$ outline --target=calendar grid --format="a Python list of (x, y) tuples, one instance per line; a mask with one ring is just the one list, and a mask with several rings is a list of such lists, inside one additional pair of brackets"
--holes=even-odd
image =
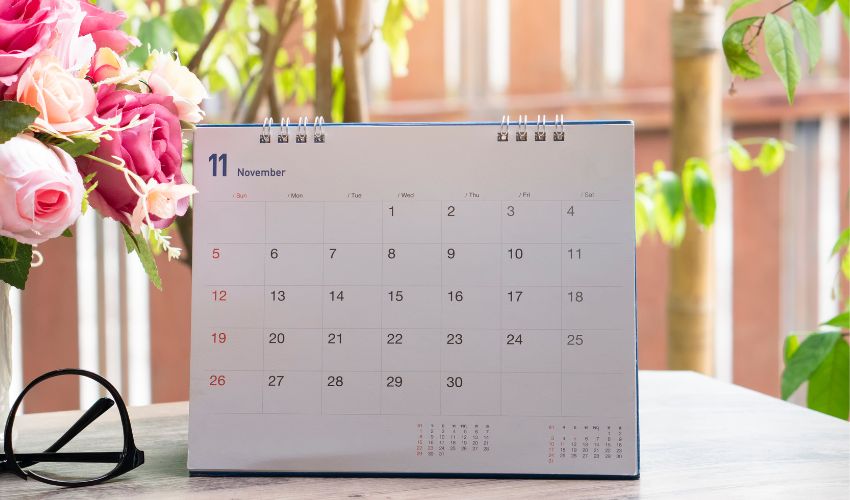
[[(324, 312), (324, 301), (322, 296), (320, 301), (321, 322), (321, 330), (319, 342), (320, 346), (320, 413), (324, 414), (324, 367), (325, 335)], [(322, 203), (322, 256), (321, 260), (322, 274), (322, 283), (326, 282), (325, 281), (325, 224), (326, 210), (325, 203)]]
[[(444, 247), (445, 249), (443, 222), (443, 218), (441, 215), (440, 220), (440, 291), (444, 290), (444, 274), (443, 270), (444, 266), (444, 260), (442, 254)], [(442, 339), (445, 333), (444, 324), (444, 311), (443, 302), (441, 299), (440, 304), (440, 331), (439, 335), (440, 349), (440, 362), (441, 376), (442, 374), (443, 364), (442, 364), (444, 345)], [(443, 389), (442, 384), (442, 380), (440, 380), (439, 412), (442, 416), (442, 395)], [(445, 202), (441, 200), (441, 212), (444, 205), (445, 207)]]
[[(500, 293), (499, 308), (499, 337), (497, 341), (499, 345), (499, 363), (500, 367), (504, 367), (504, 345), (501, 337), (505, 335), (504, 331), (503, 316), (504, 300)], [(504, 217), (501, 212), (504, 210), (504, 203), (500, 203), (499, 232), (502, 242), (499, 246), (500, 250), (500, 259), (503, 259), (504, 257)], [(502, 382), (500, 376), (499, 383), (499, 404), (500, 414), (503, 414), (504, 403), (503, 398)], [(504, 291), (504, 279), (503, 272), (504, 264), (500, 261), (499, 270), (499, 286), (503, 294)]]
[[(378, 337), (380, 357), (379, 360), (381, 371), (381, 380), (383, 380), (383, 356), (384, 334), (385, 334), (383, 326), (383, 310), (382, 289), (378, 290), (379, 298), (380, 324), (380, 333)], [(380, 249), (381, 257), (383, 257), (384, 248), (383, 239), (384, 228), (383, 219), (383, 208), (382, 204), (377, 204), (377, 212), (379, 224), (381, 245)], [(378, 408), (380, 413), (383, 414), (383, 390), (379, 390), (379, 404)], [(384, 264), (382, 260), (379, 267), (380, 284), (384, 282), (383, 277), (383, 270)]]
[[(265, 291), (268, 285), (267, 282), (267, 269), (268, 263), (267, 259), (263, 258), (263, 291), (264, 291), (262, 303), (263, 317), (262, 315), (263, 334), (261, 334), (260, 338), (262, 346), (262, 367), (264, 375), (265, 373), (265, 353), (266, 343), (265, 339), (266, 323), (266, 312), (267, 302), (265, 299)], [(264, 211), (263, 228), (267, 227), (268, 221), (268, 203), (264, 203)], [(265, 393), (261, 391), (261, 413), (265, 413)], [(264, 243), (267, 238), (267, 231), (263, 231), (264, 235)]]
[[(565, 347), (564, 332), (564, 316), (563, 295), (560, 302), (560, 315), (561, 323), (559, 348), (561, 375), (559, 378), (559, 393), (561, 398), (560, 405), (562, 415), (564, 412), (563, 381), (564, 377), (564, 351)], [(564, 202), (560, 202), (560, 208), (559, 212), (561, 249), (560, 253), (560, 262), (561, 286), (564, 287), (563, 278), (565, 274), (564, 269), (563, 249), (564, 243)], [(563, 294), (563, 287), (560, 292)]]

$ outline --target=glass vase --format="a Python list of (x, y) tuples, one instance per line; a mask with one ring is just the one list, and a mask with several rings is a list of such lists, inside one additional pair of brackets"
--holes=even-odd
[(3, 444), (3, 431), (5, 425), (10, 403), (10, 396), (9, 392), (11, 383), (12, 371), (12, 354), (11, 349), (12, 345), (12, 320), (10, 302), (9, 298), (11, 287), (4, 282), (0, 281), (0, 444)]

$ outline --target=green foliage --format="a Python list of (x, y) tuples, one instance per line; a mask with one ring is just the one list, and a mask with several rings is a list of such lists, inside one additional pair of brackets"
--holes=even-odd
[(773, 138), (768, 138), (764, 143), (758, 155), (752, 163), (759, 168), (764, 175), (768, 175), (776, 171), (784, 163), (785, 157), (785, 148), (782, 142)]
[(850, 311), (846, 311), (839, 314), (821, 324), (823, 326), (831, 326), (841, 328), (845, 330), (850, 330)]
[(85, 138), (76, 138), (70, 141), (63, 141), (56, 144), (56, 146), (62, 149), (70, 155), (75, 158), (92, 152), (98, 148), (99, 143)]
[(39, 113), (35, 108), (15, 101), (0, 101), (0, 144), (4, 143), (26, 130), (34, 121), (38, 117)]
[(756, 78), (762, 75), (762, 71), (758, 63), (751, 58), (747, 46), (744, 39), (753, 24), (763, 19), (759, 17), (750, 17), (734, 23), (727, 29), (723, 36), (722, 45), (727, 64), (732, 74), (740, 76), (746, 79)]
[(800, 78), (800, 69), (795, 47), (792, 26), (782, 18), (774, 14), (767, 14), (764, 20), (765, 44), (767, 56), (775, 72), (779, 77), (785, 88), (789, 103), (793, 103), (796, 87)]
[[(639, 244), (645, 235), (657, 233), (666, 245), (678, 246), (684, 237), (688, 212), (703, 229), (712, 226), (716, 215), (716, 196), (711, 169), (706, 159), (693, 157), (687, 160), (681, 169), (681, 176), (675, 172), (667, 170), (663, 162), (655, 161), (652, 173), (637, 174), (635, 185), (635, 224), (636, 239)], [(774, 138), (750, 138), (739, 141), (730, 141), (728, 148), (728, 156), (735, 169), (745, 171), (757, 168), (765, 175), (773, 174), (785, 162), (786, 150), (792, 146)], [(760, 145), (759, 154), (753, 159), (744, 145)]]
[(817, 20), (808, 9), (797, 3), (792, 5), (792, 18), (796, 29), (800, 36), (807, 53), (809, 65), (808, 66), (810, 72), (813, 70), (820, 58), (821, 52), (821, 40)]
[(413, 26), (413, 20), (422, 18), (427, 14), (428, 8), (427, 0), (389, 0), (385, 13), (381, 31), (383, 39), (389, 50), (393, 74), (397, 76), (405, 76), (407, 72), (407, 65), (409, 58), (409, 47), (407, 39), (407, 33)]
[(787, 363), (796, 352), (799, 347), (799, 337), (796, 335), (788, 335), (785, 339), (783, 349), (783, 360)]
[(143, 267), (151, 282), (158, 289), (162, 290), (162, 285), (155, 260), (148, 241), (141, 234), (135, 234), (126, 225), (122, 224), (122, 227), (126, 249), (128, 254), (135, 252), (138, 256)]
[(171, 29), (167, 22), (160, 17), (153, 17), (142, 22), (138, 30), (137, 35), (141, 45), (132, 51), (127, 57), (128, 61), (135, 63), (140, 66), (144, 65), (151, 51), (155, 50), (166, 51), (170, 51), (174, 45), (174, 40)]
[(682, 186), (686, 204), (699, 224), (704, 227), (712, 225), (715, 219), (716, 205), (716, 200), (710, 168), (705, 160), (700, 158), (692, 158), (687, 160), (682, 171)]
[(202, 41), (204, 34), (204, 19), (198, 8), (194, 7), (185, 7), (176, 11), (172, 16), (172, 25), (176, 34), (184, 40), (191, 43), (198, 44)]
[[(276, 5), (245, 0), (234, 0), (226, 14), (220, 28), (214, 32), (196, 70), (197, 74), (211, 93), (226, 92), (236, 105), (231, 120), (239, 121), (241, 112), (255, 97), (263, 68), (264, 38), (260, 33), (273, 36), (290, 24), (279, 26)], [(191, 60), (221, 14), (222, 0), (169, 0), (167, 7), (171, 13), (161, 12), (159, 3), (142, 0), (114, 0), (115, 5), (129, 14), (126, 30), (142, 40), (142, 46), (132, 52), (128, 59), (138, 65), (144, 64), (151, 49), (175, 51), (184, 64)], [(311, 61), (316, 45), (316, 0), (300, 0), (294, 19), (302, 24), (300, 45), (286, 36), (285, 48), (278, 48), (274, 63), (273, 86), (277, 100), (282, 107), (310, 105), (315, 98), (315, 67)], [(405, 75), (409, 52), (407, 34), (415, 21), (427, 15), (428, 0), (391, 0), (387, 6), (384, 21), (378, 32), (389, 47), (394, 75)], [(344, 105), (345, 88), (341, 65), (332, 68), (333, 94), (332, 119), (341, 122)]]
[(733, 140), (730, 144), (729, 149), (729, 157), (730, 161), (735, 168), (740, 171), (748, 171), (753, 168), (752, 159), (748, 151), (738, 142)]
[(24, 289), (28, 276), (32, 261), (32, 246), (27, 244), (20, 243), (12, 238), (0, 236), (0, 280), (22, 290)]
[(844, 248), (850, 245), (850, 228), (845, 228), (840, 234), (838, 239), (834, 245), (831, 252), (831, 256), (835, 256)]
[(828, 333), (814, 333), (808, 336), (799, 346), (787, 362), (781, 378), (781, 397), (786, 400), (799, 388), (802, 383), (809, 379), (814, 372), (829, 354), (835, 345), (841, 338), (841, 334), (833, 331)]
[(811, 13), (815, 15), (819, 15), (829, 9), (836, 0), (796, 0), (805, 6)]
[[(777, 9), (760, 16), (749, 17), (734, 22), (727, 27), (722, 40), (723, 49), (727, 64), (733, 76), (740, 76), (746, 79), (754, 78), (761, 75), (761, 68), (752, 58), (751, 52), (759, 35), (764, 33), (766, 53), (772, 67), (784, 85), (789, 103), (792, 103), (800, 77), (800, 67), (795, 48), (794, 31), (798, 34), (808, 57), (808, 68), (811, 72), (821, 58), (821, 37), (816, 16), (822, 15), (836, 3), (842, 14), (845, 27), (850, 35), (850, 0), (797, 0), (781, 4)], [(758, 0), (733, 0), (727, 11), (727, 22), (741, 8), (758, 2)], [(780, 16), (780, 11), (790, 6), (793, 26)]]
[(809, 380), (807, 395), (807, 404), (809, 408), (846, 420), (850, 414), (850, 346), (845, 339), (840, 338), (812, 374)]
[(761, 0), (734, 0), (730, 5), (727, 10), (726, 18), (727, 22), (735, 12), (741, 8), (745, 7), (752, 4), (759, 2)]

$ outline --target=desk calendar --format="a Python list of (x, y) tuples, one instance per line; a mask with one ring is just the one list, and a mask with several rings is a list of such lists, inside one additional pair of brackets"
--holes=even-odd
[(188, 468), (195, 474), (469, 475), (638, 477), (633, 169), (633, 123), (624, 121), (603, 122), (325, 125), (304, 119), (298, 125), (206, 126), (195, 132), (194, 216), (191, 391)]

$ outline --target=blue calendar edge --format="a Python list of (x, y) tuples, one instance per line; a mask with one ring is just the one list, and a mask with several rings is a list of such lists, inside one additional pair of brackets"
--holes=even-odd
[[(635, 306), (635, 409), (636, 431), (636, 473), (632, 475), (562, 474), (462, 473), (420, 473), (412, 472), (390, 473), (375, 473), (353, 472), (346, 473), (316, 472), (243, 471), (188, 470), (190, 477), (329, 477), (352, 478), (457, 478), (510, 479), (557, 479), (640, 480), (641, 462), (641, 442), (639, 406), (638, 317)], [(501, 126), (503, 122), (491, 121), (469, 121), (465, 122), (365, 122), (343, 123), (323, 123), (323, 127), (355, 127), (360, 126), (369, 127), (392, 126), (412, 127), (421, 126)], [(564, 125), (623, 125), (634, 126), (634, 120), (574, 120), (564, 121)], [(259, 123), (246, 124), (199, 124), (196, 128), (225, 128), (229, 127), (248, 128), (261, 128), (266, 125)], [(634, 274), (635, 304), (637, 301), (637, 276)], [(519, 121), (509, 121), (503, 124), (510, 126), (519, 126)], [(529, 121), (527, 125), (537, 125), (538, 121)], [(635, 247), (634, 254), (635, 263), (637, 259)], [(305, 124), (312, 127), (314, 123)]]
[[(383, 127), (398, 126), (402, 127), (435, 126), (499, 126), (504, 123), (497, 121), (469, 121), (465, 122), (362, 122), (340, 123), (323, 123), (321, 127)], [(577, 120), (573, 121), (564, 121), (563, 124), (567, 126), (576, 125), (629, 125), (634, 126), (634, 120)], [(229, 124), (198, 124), (196, 128), (226, 128), (230, 127), (245, 128), (261, 128), (265, 125), (258, 123), (251, 123)], [(526, 126), (538, 126), (538, 121), (528, 121)], [(518, 126), (520, 122), (510, 121), (505, 125)], [(554, 122), (546, 121), (544, 125), (555, 126)], [(305, 125), (312, 128), (316, 123), (310, 122)], [(273, 122), (271, 126), (275, 127), (279, 126), (279, 122)], [(290, 127), (295, 128), (296, 123), (290, 123)]]
[(223, 471), (189, 470), (189, 477), (312, 477), (335, 478), (428, 478), (481, 479), (537, 479), (541, 480), (564, 479), (599, 480), (620, 480), (627, 481), (640, 479), (640, 469), (633, 475), (573, 474), (546, 474), (502, 473), (429, 473), (407, 472), (378, 473), (366, 472), (289, 472), (267, 471)]

